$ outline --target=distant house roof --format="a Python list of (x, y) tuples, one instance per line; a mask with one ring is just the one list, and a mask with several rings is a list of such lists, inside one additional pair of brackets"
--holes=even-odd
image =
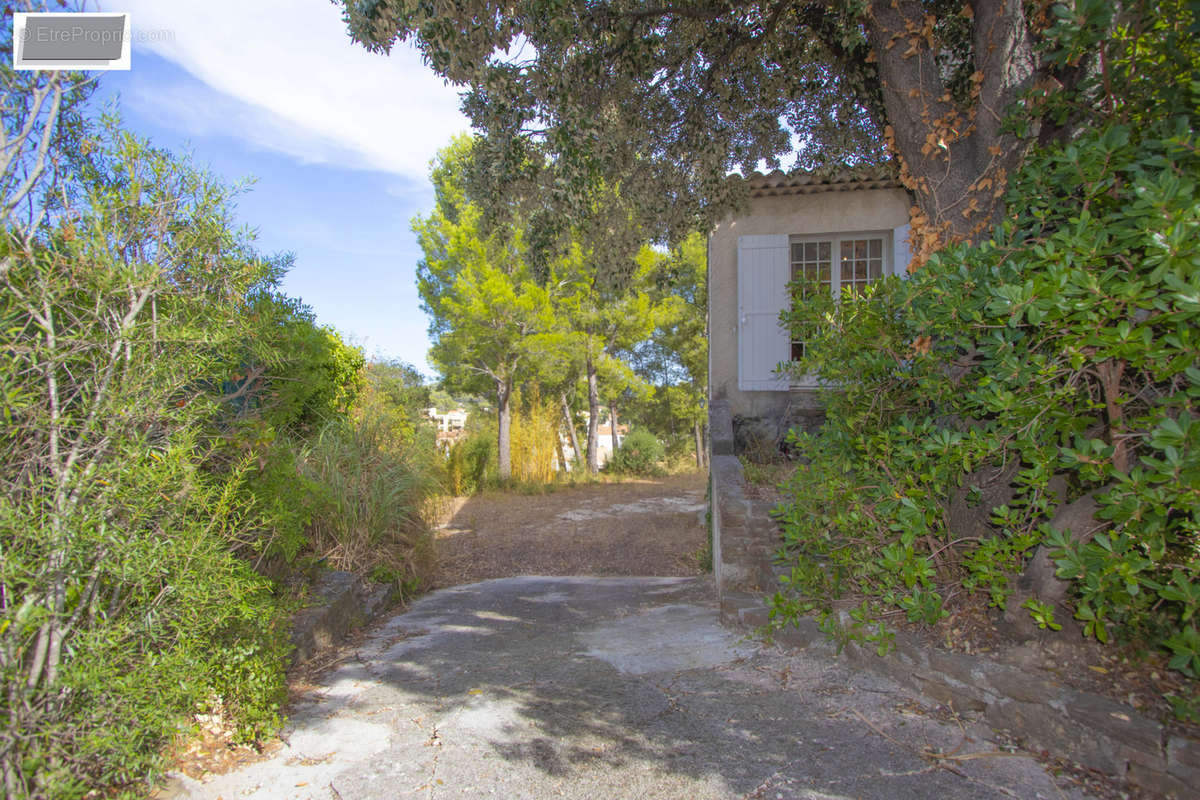
[(869, 189), (886, 189), (902, 187), (892, 166), (833, 167), (809, 171), (795, 171), (787, 173), (777, 170), (765, 175), (754, 173), (745, 179), (750, 197), (764, 197), (786, 195), (809, 194), (833, 191), (847, 191)]

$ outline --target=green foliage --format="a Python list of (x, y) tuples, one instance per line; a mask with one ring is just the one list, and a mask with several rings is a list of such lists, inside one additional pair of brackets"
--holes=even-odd
[[(789, 125), (806, 144), (801, 158), (883, 160), (881, 117), (863, 109), (861, 88), (876, 74), (854, 10), (837, 5), (787, 13), (783, 25), (763, 7), (709, 2), (690, 4), (684, 14), (671, 7), (635, 7), (621, 2), (525, 2), (444, 8), (344, 1), (351, 34), (372, 49), (387, 49), (398, 36), (420, 46), (434, 69), (469, 88), (465, 109), (479, 130), (489, 132), (474, 178), (480, 198), (509, 198), (515, 185), (549, 208), (532, 220), (553, 233), (587, 220), (586, 247), (605, 244), (631, 256), (645, 236), (632, 228), (659, 221), (679, 239), (696, 229), (698, 216), (713, 220), (725, 207), (717, 203), (732, 186), (724, 177), (738, 167), (746, 174), (790, 149)], [(619, 202), (596, 207), (605, 190), (597, 175), (620, 187)], [(531, 52), (516, 57), (515, 41), (528, 42)]]
[(662, 445), (652, 433), (642, 430), (633, 430), (624, 437), (620, 447), (607, 464), (607, 470), (613, 473), (652, 477), (663, 474), (661, 463), (665, 455)]
[(0, 399), (6, 424), (0, 427), (0, 526), (0, 672), (5, 690), (0, 700), (0, 762), (7, 796), (82, 796), (93, 788), (141, 781), (155, 765), (160, 749), (197, 711), (217, 715), (244, 739), (257, 738), (277, 724), (288, 638), (271, 587), (240, 558), (270, 546), (271, 526), (242, 487), (253, 456), (226, 457), (220, 470), (207, 470), (221, 445), (214, 432), (228, 412), (225, 378), (237, 372), (254, 331), (253, 298), (271, 290), (280, 266), (255, 255), (249, 239), (231, 226), (231, 190), (187, 163), (111, 127), (94, 131), (92, 172), (62, 196), (87, 198), (25, 238), (6, 228), (0, 243)]
[[(914, 232), (935, 241), (943, 230), (978, 241), (1005, 214), (999, 198), (1033, 142), (1070, 134), (1092, 109), (1108, 107), (1109, 81), (1121, 77), (1116, 60), (1102, 50), (1128, 28), (1155, 39), (1158, 19), (1177, 16), (1186, 2), (1079, 0), (978, 8), (963, 2), (732, 3), (713, 0), (652, 4), (612, 0), (439, 4), (341, 0), (350, 34), (372, 51), (387, 51), (399, 40), (418, 46), (433, 69), (465, 89), (463, 109), (483, 136), (471, 174), (481, 202), (495, 201), (501, 216), (519, 194), (533, 227), (530, 240), (553, 250), (565, 229), (583, 229), (588, 247), (607, 240), (615, 251), (633, 253), (644, 238), (675, 241), (718, 222), (741, 197), (742, 182), (726, 179), (795, 158), (799, 168), (841, 170), (848, 165), (893, 163), (929, 226), (913, 225)], [(1019, 133), (1000, 124), (1012, 104), (1023, 103), (1029, 122)], [(600, 272), (620, 271), (626, 264), (614, 258), (599, 265)], [(619, 202), (604, 202), (608, 186), (619, 188)], [(1070, 95), (1066, 101), (1039, 102), (1049, 95)]]
[(363, 389), (365, 360), (361, 349), (348, 344), (331, 328), (318, 326), (310, 309), (291, 299), (276, 295), (260, 299), (255, 310), (261, 333), (257, 346), (260, 352), (265, 351), (264, 373), (250, 390), (261, 421), (277, 430), (300, 434), (312, 433), (328, 420), (346, 415)]
[[(37, 738), (8, 753), (17, 795), (81, 797), (92, 787), (136, 783), (157, 763), (159, 751), (184, 729), (193, 713), (208, 713), (234, 728), (239, 741), (252, 741), (275, 729), (284, 697), (283, 668), (290, 643), (270, 585), (231, 552), (229, 545), (239, 534), (235, 525), (252, 514), (233, 487), (207, 481), (197, 472), (195, 447), (183, 439), (153, 458), (144, 458), (107, 472), (112, 490), (103, 507), (78, 520), (63, 567), (72, 577), (64, 611), (80, 622), (71, 632), (70, 651), (53, 683), (51, 699), (36, 712), (4, 704), (5, 723), (18, 723)], [(22, 572), (37, 572), (52, 533), (43, 519), (30, 518), (31, 507), (14, 507), (5, 502), (0, 512), (8, 537), (3, 570), (6, 586), (12, 586)], [(4, 617), (8, 642), (32, 636), (44, 619), (31, 595), (25, 595), (25, 603)], [(170, 504), (162, 504), (163, 491), (177, 491), (182, 484), (193, 489)], [(5, 665), (4, 684), (11, 687), (20, 674), (14, 665)], [(115, 526), (102, 515), (117, 508), (125, 519)]]
[(496, 444), (494, 430), (472, 432), (463, 440), (453, 445), (450, 450), (446, 465), (448, 490), (454, 495), (466, 495), (476, 493), (497, 481), (496, 461)]
[(315, 513), (331, 502), (328, 487), (306, 475), (302, 468), (301, 441), (283, 435), (269, 442), (261, 441), (257, 443), (258, 456), (252, 468), (246, 471), (241, 488), (254, 500), (262, 521), (261, 536), (252, 543), (253, 557), (257, 560), (279, 557), (289, 563), (309, 547), (309, 527)]
[(528, 360), (541, 349), (541, 338), (553, 328), (546, 289), (538, 284), (524, 255), (520, 229), (487, 230), (480, 212), (462, 188), (462, 163), (470, 156), (472, 140), (460, 137), (441, 153), (432, 175), (438, 202), (428, 218), (414, 218), (413, 226), (425, 256), (418, 267), (418, 290), (431, 321), (430, 333), (434, 343), (430, 356), (442, 372), (447, 389), (494, 396), (498, 383), (511, 389), (512, 380), (529, 374)]
[(637, 404), (625, 410), (625, 417), (637, 426), (649, 429), (663, 440), (669, 457), (680, 459), (688, 453), (700, 464), (703, 459), (703, 445), (700, 457), (696, 457), (696, 430), (702, 432), (707, 422), (708, 359), (707, 310), (707, 244), (705, 238), (696, 232), (666, 254), (645, 248), (640, 256), (645, 262), (643, 279), (656, 310), (653, 330), (642, 340), (627, 349), (630, 366), (651, 387)]
[(303, 477), (320, 488), (322, 500), (313, 512), (308, 531), (311, 550), (332, 567), (399, 581), (406, 590), (413, 591), (424, 584), (433, 562), (432, 537), (426, 519), (427, 503), (440, 485), (429, 454), (433, 451), (413, 450), (395, 438), (389, 418), (359, 413), (354, 419), (331, 419), (304, 447), (300, 461)]
[(463, 168), (475, 145), (470, 138), (460, 137), (441, 152), (432, 174), (437, 203), (428, 218), (414, 218), (413, 227), (424, 254), (417, 271), (418, 291), (430, 319), (431, 361), (441, 370), (446, 389), (491, 396), (499, 409), (500, 423), (497, 430), (498, 470), (502, 479), (511, 477), (509, 426), (514, 386), (537, 375), (547, 356), (562, 349), (562, 334), (551, 305), (550, 283), (537, 279), (521, 226), (489, 229), (478, 206), (465, 194)]
[[(535, 385), (541, 395), (558, 399), (576, 392), (577, 384), (585, 384), (592, 424), (599, 424), (602, 403), (621, 411), (638, 409), (649, 391), (644, 369), (633, 369), (634, 362), (646, 363), (636, 352), (653, 335), (660, 372), (671, 384), (660, 387), (667, 404), (691, 423), (702, 416), (703, 378), (689, 385), (685, 379), (697, 370), (706, 371), (706, 342), (703, 335), (703, 239), (696, 236), (668, 256), (644, 246), (634, 259), (626, 259), (630, 279), (620, 284), (604, 280), (598, 263), (616, 258), (610, 247), (588, 245), (582, 234), (574, 230), (551, 259), (534, 260), (530, 240), (535, 234), (531, 221), (515, 213), (502, 225), (490, 221), (468, 185), (468, 165), (480, 143), (460, 137), (441, 153), (431, 175), (438, 201), (430, 216), (413, 221), (425, 257), (418, 268), (418, 289), (431, 321), (431, 359), (443, 374), (444, 389), (489, 395), (501, 412), (497, 430), (497, 470), (503, 480), (515, 477), (509, 423), (517, 386)], [(454, 485), (478, 487), (478, 476), (463, 481), (462, 450), (449, 461)], [(554, 437), (542, 436), (541, 480), (547, 476), (551, 460), (546, 457)], [(543, 414), (542, 428), (549, 428), (558, 414), (556, 401), (553, 415)], [(678, 286), (671, 288), (672, 279), (681, 276)], [(595, 470), (594, 452), (588, 461)]]
[(1033, 598), (1028, 598), (1022, 605), (1022, 607), (1028, 609), (1035, 623), (1042, 629), (1061, 630), (1062, 626), (1055, 621), (1053, 607), (1045, 603), (1039, 601)]
[[(790, 501), (781, 509), (787, 535), (783, 556), (793, 567), (776, 605), (785, 616), (851, 596), (863, 597), (870, 614), (901, 607), (914, 620), (934, 621), (940, 601), (959, 591), (983, 592), (1001, 606), (1035, 547), (1048, 548), (1060, 578), (1070, 581), (1070, 609), (1098, 641), (1133, 641), (1170, 651), (1173, 668), (1195, 673), (1200, 569), (1200, 433), (1200, 337), (1200, 152), (1195, 134), (1195, 94), (1176, 116), (1127, 114), (1137, 125), (1113, 117), (1062, 145), (1035, 152), (1015, 180), (1007, 202), (1014, 214), (980, 247), (955, 246), (935, 255), (911, 280), (885, 280), (862, 298), (818, 299), (794, 314), (793, 325), (809, 346), (804, 372), (819, 372), (831, 385), (828, 423), (818, 435), (792, 434), (791, 441), (807, 459), (789, 485)], [(1049, 525), (1059, 508), (1087, 495), (1099, 504), (1093, 523), (1069, 533)], [(978, 509), (986, 530), (956, 528), (949, 512), (957, 496)], [(1052, 608), (1035, 599), (1024, 604), (1040, 626), (1057, 630)], [(1011, 489), (1011, 498), (992, 507), (982, 502), (995, 488)]]
[[(207, 461), (208, 470), (219, 473), (240, 459), (252, 456), (257, 468), (248, 470), (241, 485), (254, 499), (261, 514), (260, 540), (254, 543), (251, 555), (259, 564), (265, 559), (289, 563), (308, 548), (308, 527), (316, 511), (329, 501), (328, 487), (306, 476), (300, 464), (304, 442), (331, 420), (344, 420), (366, 387), (363, 354), (359, 348), (348, 345), (334, 330), (318, 326), (310, 308), (272, 290), (255, 292), (250, 298), (246, 322), (252, 327), (236, 357), (238, 365), (221, 384), (223, 399), (211, 432), (222, 444)], [(289, 259), (276, 259), (277, 270), (290, 265)]]
[(393, 364), (365, 373), (363, 355), (276, 287), (291, 258), (262, 258), (232, 217), (235, 190), (184, 160), (125, 133), (113, 118), (98, 123), (82, 115), (88, 86), (65, 72), (16, 73), (0, 63), (5, 155), (0, 164), (0, 663), (0, 774), (5, 797), (76, 797), (138, 793), (152, 777), (165, 747), (201, 714), (240, 741), (259, 741), (279, 725), (289, 644), (284, 604), (256, 567), (276, 569), (307, 554), (400, 582), (406, 591), (415, 591), (429, 564), (429, 536), (420, 518), (436, 481), (431, 430), (417, 423), (420, 375)]
[(366, 387), (356, 407), (359, 414), (369, 414), (385, 418), (390, 429), (390, 435), (396, 442), (408, 445), (414, 450), (427, 451), (433, 447), (433, 426), (425, 416), (426, 410), (433, 405), (430, 388), (416, 368), (398, 361), (386, 362), (375, 361), (366, 366)]

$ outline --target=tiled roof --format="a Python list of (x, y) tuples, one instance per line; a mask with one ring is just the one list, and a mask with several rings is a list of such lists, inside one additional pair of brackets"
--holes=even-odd
[(890, 166), (870, 166), (848, 167), (844, 166), (810, 171), (795, 171), (788, 174), (778, 170), (766, 175), (755, 173), (745, 179), (750, 197), (761, 197), (870, 189), (881, 189), (900, 188), (901, 184)]

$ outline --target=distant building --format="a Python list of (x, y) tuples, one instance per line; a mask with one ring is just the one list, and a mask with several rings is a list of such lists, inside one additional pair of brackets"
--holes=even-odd
[[(613, 455), (611, 417), (602, 417), (602, 421), (597, 425), (597, 466), (601, 468), (605, 466)], [(589, 413), (585, 411), (580, 413), (583, 419), (582, 429), (576, 433), (583, 435), (579, 443), (584, 452), (577, 454), (581, 462), (586, 459), (586, 430)], [(567, 436), (564, 433), (561, 437), (563, 452), (567, 460), (568, 467), (576, 459), (576, 455)], [(618, 423), (617, 430), (618, 446), (623, 443), (624, 438), (629, 431), (629, 426)]]
[(465, 429), (468, 413), (462, 407), (443, 413), (439, 413), (436, 407), (431, 407), (426, 410), (426, 416), (437, 424), (439, 432), (445, 432), (456, 431)]
[(466, 437), (466, 425), (468, 412), (460, 407), (445, 413), (439, 413), (436, 407), (426, 408), (426, 417), (433, 421), (437, 427), (436, 438), (437, 449), (444, 454), (448, 454), (451, 447)]

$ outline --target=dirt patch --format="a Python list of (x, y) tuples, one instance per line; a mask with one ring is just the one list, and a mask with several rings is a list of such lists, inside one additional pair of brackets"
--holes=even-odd
[(496, 578), (524, 575), (655, 576), (687, 576), (701, 573), (697, 552), (706, 546), (707, 473), (689, 473), (657, 479), (563, 487), (541, 494), (490, 492), (458, 501), (435, 537), (439, 564), (433, 584), (438, 588)]

